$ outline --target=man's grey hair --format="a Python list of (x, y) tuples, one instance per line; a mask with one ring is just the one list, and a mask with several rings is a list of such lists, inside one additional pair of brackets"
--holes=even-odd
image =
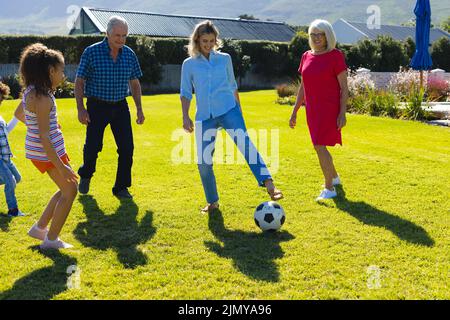
[(128, 29), (128, 24), (126, 20), (123, 18), (119, 16), (111, 16), (109, 19), (107, 26), (107, 30), (106, 31), (108, 35), (109, 35), (113, 28), (118, 25), (125, 25)]

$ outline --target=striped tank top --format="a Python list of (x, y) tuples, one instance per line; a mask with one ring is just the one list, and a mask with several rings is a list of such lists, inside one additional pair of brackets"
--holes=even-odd
[[(24, 109), (26, 126), (27, 128), (25, 144), (26, 158), (32, 160), (46, 162), (50, 162), (43, 147), (39, 134), (37, 115), (26, 108), (26, 98), (30, 91), (35, 88), (31, 86), (24, 91), (22, 103)], [(57, 154), (60, 158), (66, 154), (64, 139), (61, 131), (58, 127), (56, 105), (56, 100), (53, 94), (49, 93), (49, 97), (51, 98), (53, 104), (49, 116), (49, 135), (51, 143)]]

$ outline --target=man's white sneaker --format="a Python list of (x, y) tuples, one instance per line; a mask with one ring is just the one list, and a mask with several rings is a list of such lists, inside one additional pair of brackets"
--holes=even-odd
[(54, 241), (48, 240), (47, 236), (46, 236), (43, 242), (40, 246), (40, 248), (44, 250), (47, 249), (66, 249), (74, 247), (58, 238), (55, 240)]
[(330, 199), (337, 196), (335, 189), (331, 190), (329, 190), (326, 188), (324, 188), (321, 192), (319, 196), (316, 199), (316, 201), (324, 200), (326, 199)]
[(30, 229), (28, 232), (28, 235), (33, 238), (43, 241), (44, 241), (45, 238), (48, 232), (48, 230), (47, 228), (43, 229), (40, 229), (37, 225), (37, 223), (35, 223)]

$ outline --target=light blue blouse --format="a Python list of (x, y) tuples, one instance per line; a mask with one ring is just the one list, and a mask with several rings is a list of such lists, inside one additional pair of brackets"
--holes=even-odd
[(192, 101), (193, 88), (195, 90), (196, 100), (196, 112), (195, 121), (203, 121), (211, 118), (215, 118), (224, 114), (236, 106), (237, 103), (234, 94), (237, 89), (237, 84), (234, 75), (231, 58), (229, 54), (215, 51), (211, 51), (209, 61), (202, 54), (195, 58), (191, 57), (184, 60), (182, 68), (180, 92), (180, 96)]

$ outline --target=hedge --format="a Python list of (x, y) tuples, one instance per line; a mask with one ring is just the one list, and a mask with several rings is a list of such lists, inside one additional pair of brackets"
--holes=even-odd
[[(267, 77), (280, 76), (284, 74), (289, 63), (289, 44), (265, 41), (242, 41), (225, 39), (222, 51), (228, 53), (233, 57), (233, 61), (235, 73), (238, 78), (244, 77), (251, 64), (255, 71)], [(181, 64), (188, 56), (186, 48), (189, 39), (171, 38), (152, 38), (144, 36), (129, 36), (126, 44), (136, 52), (144, 74), (143, 80), (150, 83), (157, 83), (161, 78), (161, 66), (167, 64)], [(2, 49), (0, 55), (0, 63), (19, 63), (21, 52), (29, 44), (40, 42), (49, 47), (63, 52), (67, 64), (78, 64), (84, 49), (90, 45), (103, 40), (105, 36), (95, 35), (79, 35), (77, 36), (0, 36), (0, 45)]]
[[(305, 51), (309, 50), (308, 36), (304, 31), (299, 31), (290, 43), (262, 41), (224, 40), (222, 51), (229, 53), (232, 57), (235, 74), (239, 78), (243, 77), (250, 68), (268, 78), (272, 77), (287, 76), (295, 77), (301, 56)], [(398, 71), (401, 66), (408, 66), (415, 48), (414, 42), (410, 39), (400, 42), (386, 36), (382, 36), (373, 41), (363, 40), (352, 46), (338, 44), (338, 48), (345, 53), (348, 66), (353, 70), (364, 66), (374, 71)], [(143, 80), (150, 83), (157, 83), (161, 78), (162, 65), (169, 64), (180, 64), (188, 56), (185, 47), (188, 43), (188, 39), (172, 38), (152, 38), (144, 36), (129, 36), (126, 43), (136, 52), (142, 67), (144, 74)], [(0, 36), (0, 64), (19, 62), (21, 51), (28, 45), (39, 41), (51, 48), (60, 50), (64, 55), (67, 64), (78, 64), (81, 56), (86, 47), (104, 39), (104, 35), (80, 35), (76, 36)], [(447, 62), (450, 55), (449, 41), (443, 39), (434, 43), (432, 49), (432, 55), (436, 61), (435, 65), (450, 71)]]

